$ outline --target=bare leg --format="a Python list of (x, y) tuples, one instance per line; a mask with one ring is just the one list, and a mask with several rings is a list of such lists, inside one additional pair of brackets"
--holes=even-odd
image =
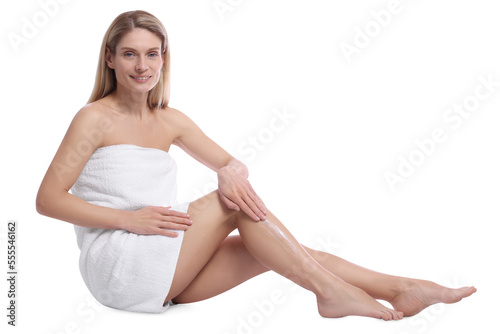
[(327, 253), (310, 249), (306, 247), (304, 248), (324, 267), (350, 284), (362, 289), (375, 299), (379, 299), (387, 301), (391, 303), (396, 311), (404, 312), (404, 316), (413, 316), (432, 304), (441, 303), (455, 303), (477, 291), (474, 287), (466, 287), (458, 289), (450, 289), (429, 281), (413, 279), (383, 274), (370, 270), (349, 262), (334, 255)]
[[(395, 310), (404, 312), (404, 316), (413, 316), (425, 308), (435, 303), (442, 302), (447, 303), (456, 302), (474, 292), (475, 288), (448, 289), (431, 282), (383, 274), (362, 267), (331, 254), (311, 249), (303, 245), (306, 251), (319, 263), (328, 270), (350, 284), (362, 289), (374, 298), (388, 301), (394, 306)], [(211, 298), (235, 287), (249, 279), (269, 270), (250, 254), (243, 243), (240, 236), (235, 235), (226, 238), (201, 271), (191, 283), (179, 296), (174, 299), (176, 303), (189, 303)]]
[[(193, 223), (184, 234), (182, 245), (174, 276), (170, 290), (164, 302), (171, 300), (179, 303), (184, 301), (182, 294), (191, 284), (207, 265), (211, 262), (217, 251), (220, 250), (223, 242), (232, 231), (236, 229), (234, 225), (235, 211), (229, 209), (222, 204), (216, 191), (215, 191), (191, 203), (189, 207), (188, 212)], [(211, 283), (205, 285), (206, 292), (201, 293), (200, 300), (216, 293), (216, 291), (210, 291)], [(192, 296), (186, 299), (193, 302)]]
[(226, 238), (209, 261), (186, 289), (173, 300), (177, 303), (191, 303), (207, 299), (216, 296), (237, 286), (244, 282), (269, 270), (257, 261), (248, 251), (242, 241), (240, 236), (234, 235)]
[[(290, 247), (285, 247), (269, 230), (265, 224), (255, 222), (243, 213), (228, 210), (220, 200), (217, 194), (213, 193), (191, 204), (189, 212), (194, 223), (185, 234), (182, 248), (172, 286), (166, 300), (173, 299), (178, 302), (183, 302), (183, 290), (189, 291), (188, 287), (207, 264), (225, 238), (234, 229), (233, 222), (238, 229), (245, 245), (251, 255), (264, 266), (290, 279), (296, 283), (316, 294), (319, 313), (326, 317), (340, 317), (348, 315), (356, 315), (380, 318), (385, 320), (398, 319), (402, 318), (402, 313), (386, 308), (372, 298), (362, 290), (347, 283), (327, 270), (311, 257), (284, 227), (274, 215), (268, 213), (268, 220), (280, 230), (288, 240), (295, 252), (290, 252)], [(290, 268), (308, 267), (309, 271), (290, 272)]]
[[(256, 223), (245, 215), (240, 215), (236, 222), (240, 234), (249, 252), (264, 266), (293, 281), (316, 295), (319, 313), (323, 316), (332, 318), (353, 315), (372, 317), (387, 320), (396, 320), (402, 318), (402, 314), (386, 307), (379, 303), (362, 290), (349, 284), (322, 266), (303, 248), (283, 225), (268, 209), (268, 221), (276, 227), (284, 237), (283, 241), (275, 233), (271, 233), (264, 223)], [(308, 268), (308, 270), (293, 270), (293, 268)]]

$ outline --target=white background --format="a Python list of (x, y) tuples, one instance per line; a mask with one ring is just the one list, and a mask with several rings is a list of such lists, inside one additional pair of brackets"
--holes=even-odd
[[(399, 10), (379, 32), (372, 13), (387, 9), (391, 1), (305, 1), (221, 0), (232, 8), (220, 15), (211, 0), (183, 1), (122, 1), (70, 0), (53, 8), (45, 23), (41, 1), (3, 1), (0, 20), (2, 29), (1, 76), (2, 106), (0, 128), (2, 154), (0, 179), (1, 263), (6, 276), (6, 221), (17, 219), (19, 249), (18, 328), (6, 326), (6, 279), (1, 280), (2, 329), (26, 333), (195, 333), (271, 333), (287, 331), (317, 333), (418, 333), (471, 332), (480, 328), (497, 328), (499, 242), (497, 236), (500, 162), (498, 158), (500, 86), (496, 88), (456, 129), (443, 119), (447, 109), (473, 96), (482, 76), (500, 82), (498, 33), (500, 24), (493, 0), (458, 1), (400, 0)], [(86, 103), (93, 85), (99, 49), (105, 30), (120, 12), (137, 9), (147, 10), (160, 18), (167, 28), (171, 47), (172, 80), (171, 105), (189, 115), (211, 137), (250, 167), (251, 181), (265, 202), (304, 244), (331, 251), (347, 259), (378, 271), (432, 280), (450, 286), (475, 285), (479, 292), (458, 304), (433, 307), (412, 318), (390, 323), (367, 318), (322, 319), (317, 313), (313, 294), (296, 288), (269, 272), (223, 295), (204, 302), (174, 307), (162, 315), (135, 314), (97, 306), (78, 273), (78, 248), (71, 224), (40, 216), (35, 209), (36, 191), (74, 114)], [(179, 166), (179, 199), (185, 201), (213, 189), (213, 174), (176, 148), (171, 148)], [(446, 139), (392, 192), (383, 174), (397, 171), (400, 156), (408, 159), (418, 148), (414, 141), (429, 138), (436, 127), (445, 131)], [(352, 44), (366, 26), (373, 34), (348, 62), (340, 47), (342, 42)], [(15, 48), (6, 36), (22, 35), (23, 25), (38, 18), (39, 30)], [(275, 116), (274, 110), (287, 110), (295, 117), (273, 134), (267, 129)], [(265, 315), (254, 305), (269, 299), (274, 289), (283, 294), (283, 301)], [(254, 157), (248, 153), (251, 135), (262, 141)]]

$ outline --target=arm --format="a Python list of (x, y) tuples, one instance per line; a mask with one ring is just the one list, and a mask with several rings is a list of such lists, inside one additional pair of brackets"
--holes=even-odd
[(89, 107), (83, 107), (75, 116), (61, 144), (52, 161), (40, 186), (36, 200), (36, 209), (40, 214), (81, 226), (93, 228), (118, 229), (123, 229), (140, 234), (160, 234), (170, 236), (176, 236), (175, 232), (164, 230), (164, 228), (186, 229), (184, 224), (182, 227), (172, 223), (189, 224), (184, 214), (179, 213), (160, 207), (149, 207), (136, 211), (124, 211), (100, 206), (89, 203), (69, 193), (70, 189), (80, 174), (83, 168), (94, 151), (102, 145), (102, 140), (105, 133), (110, 131), (111, 122), (96, 110)]
[(265, 206), (248, 181), (248, 169), (244, 164), (232, 156), (212, 140), (189, 118), (178, 110), (170, 108), (168, 123), (174, 126), (177, 132), (173, 143), (181, 148), (194, 158), (213, 170), (217, 172), (219, 184), (219, 194), (223, 202), (231, 209), (238, 210), (242, 210), (256, 221), (264, 220), (266, 216)]
[[(84, 131), (91, 133), (98, 131), (100, 118), (96, 112), (88, 108), (83, 108), (74, 117), (62, 142), (51, 163), (41, 184), (37, 195), (36, 204), (37, 211), (43, 215), (62, 220), (78, 225), (87, 227), (106, 228), (116, 229), (121, 228), (122, 217), (120, 211), (108, 208), (100, 207), (86, 202), (68, 192), (78, 177), (81, 171), (93, 152), (101, 145), (101, 140), (89, 140), (84, 135)], [(78, 146), (86, 148), (78, 150)]]

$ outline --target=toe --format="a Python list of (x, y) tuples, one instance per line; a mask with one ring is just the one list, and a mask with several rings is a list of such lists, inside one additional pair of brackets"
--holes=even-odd
[(446, 303), (455, 303), (459, 301), (463, 298), (467, 296), (468, 294), (470, 295), (468, 288), (462, 288), (460, 289), (447, 289), (443, 291), (442, 296), (442, 301)]
[(385, 312), (387, 315), (388, 313), (388, 320), (398, 320), (399, 318), (398, 313), (395, 311), (391, 309), (387, 309)]
[(394, 310), (391, 310), (392, 318), (394, 320), (398, 320), (402, 319), (403, 315), (402, 317), (402, 312), (398, 312)]
[(462, 288), (464, 292), (464, 293), (463, 297), (467, 297), (471, 295), (477, 291), (477, 289), (475, 287), (471, 286), (472, 287), (468, 287)]

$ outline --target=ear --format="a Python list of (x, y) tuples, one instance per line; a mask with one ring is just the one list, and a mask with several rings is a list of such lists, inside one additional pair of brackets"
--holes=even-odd
[(109, 68), (114, 69), (113, 56), (109, 48), (110, 47), (106, 47), (105, 60)]

